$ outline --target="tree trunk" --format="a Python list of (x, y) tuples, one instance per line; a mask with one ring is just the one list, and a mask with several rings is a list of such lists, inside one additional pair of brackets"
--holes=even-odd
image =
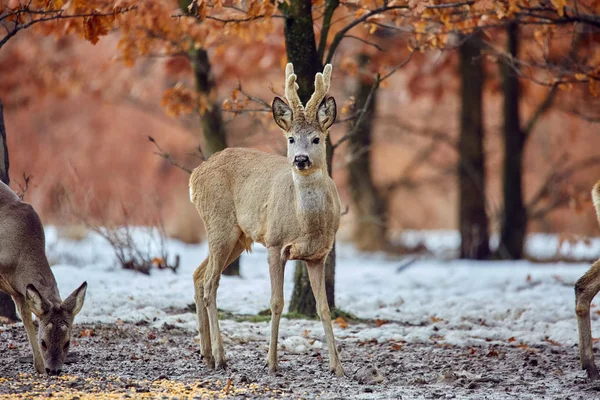
[[(370, 104), (355, 134), (348, 139), (348, 149), (350, 160), (348, 182), (351, 192), (353, 212), (355, 220), (353, 228), (353, 242), (358, 249), (369, 251), (381, 250), (386, 248), (386, 229), (385, 206), (374, 185), (371, 168), (371, 159), (372, 129), (376, 106), (376, 91), (372, 97)], [(373, 83), (373, 79), (359, 73), (357, 81), (355, 110), (362, 110), (371, 91)], [(359, 68), (365, 66), (369, 61), (368, 56), (361, 54), (359, 58)], [(354, 124), (350, 124), (349, 130), (354, 129)]]
[(460, 120), (459, 157), (459, 227), (461, 238), (460, 258), (485, 259), (490, 256), (488, 229), (488, 220), (485, 204), (485, 156), (483, 148), (483, 123), (482, 106), (484, 75), (482, 59), (480, 34), (476, 33), (466, 39), (460, 47), (460, 72), (462, 84)]
[[(322, 72), (323, 66), (318, 55), (313, 27), (312, 10), (311, 0), (292, 0), (288, 3), (281, 3), (280, 8), (285, 15), (284, 32), (288, 61), (293, 63), (299, 89), (298, 93), (301, 100), (305, 105), (314, 90), (314, 80), (316, 73)], [(308, 279), (308, 273), (303, 262), (295, 262), (296, 268), (294, 283), (294, 288), (289, 310), (291, 312), (314, 316), (316, 312), (315, 300)], [(334, 291), (335, 263), (335, 252), (333, 248), (326, 262), (326, 288), (329, 305), (332, 310), (335, 306)], [(327, 161), (329, 174), (332, 175), (333, 148), (329, 136), (327, 141)]]
[(211, 64), (205, 49), (190, 50), (190, 53), (195, 79), (196, 90), (199, 95), (205, 98), (208, 104), (206, 111), (200, 116), (205, 144), (203, 149), (205, 157), (209, 157), (213, 154), (226, 148), (227, 146), (226, 135), (222, 118), (221, 109), (217, 101), (213, 100), (215, 85), (211, 72)]
[[(9, 164), (8, 149), (6, 139), (6, 131), (4, 123), (3, 110), (3, 105), (0, 99), (0, 180), (8, 185), (9, 183)], [(14, 321), (18, 320), (14, 303), (10, 295), (0, 291), (0, 316)]]
[[(500, 64), (504, 97), (504, 127), (504, 150), (503, 199), (504, 209), (502, 217), (500, 241), (498, 249), (498, 254), (501, 258), (516, 259), (522, 258), (527, 225), (526, 209), (524, 205), (522, 187), (522, 170), (525, 141), (525, 136), (521, 129), (519, 113), (519, 103), (520, 97), (518, 76), (508, 63), (512, 60), (502, 60)], [(518, 55), (518, 23), (512, 22), (507, 27), (507, 51), (511, 58), (516, 59)]]

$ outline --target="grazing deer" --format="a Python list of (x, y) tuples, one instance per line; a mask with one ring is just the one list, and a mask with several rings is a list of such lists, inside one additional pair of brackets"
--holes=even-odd
[[(589, 378), (595, 380), (600, 378), (594, 359), (592, 338), (590, 314), (590, 305), (592, 300), (600, 290), (600, 260), (597, 260), (586, 273), (575, 283), (576, 308), (579, 336), (579, 346), (580, 360), (582, 368), (586, 370)], [(600, 223), (600, 180), (594, 186), (591, 193), (593, 202), (599, 223)]]
[(325, 288), (325, 261), (333, 245), (340, 219), (340, 199), (334, 182), (328, 175), (326, 160), (326, 136), (336, 117), (336, 104), (334, 98), (326, 95), (330, 87), (331, 65), (325, 67), (323, 74), (318, 73), (315, 78), (315, 91), (305, 107), (301, 103), (292, 64), (286, 66), (285, 93), (289, 106), (277, 96), (272, 103), (273, 117), (287, 139), (287, 158), (250, 149), (232, 148), (221, 151), (195, 169), (190, 178), (190, 196), (205, 224), (209, 249), (209, 255), (194, 272), (195, 299), (201, 344), (201, 353), (210, 368), (226, 368), (226, 362), (219, 328), (216, 297), (220, 276), (223, 270), (245, 250), (249, 250), (253, 242), (261, 243), (267, 248), (271, 287), (271, 339), (266, 363), (272, 373), (278, 369), (277, 348), (279, 324), (284, 304), (283, 291), (284, 266), (287, 260), (301, 260), (307, 263), (309, 278), (328, 344), (330, 369), (338, 376), (344, 375), (335, 343)]
[[(85, 282), (63, 302), (60, 297), (56, 282), (45, 254), (45, 239), (43, 227), (39, 217), (30, 204), (21, 201), (17, 195), (5, 184), (0, 181), (0, 290), (10, 294), (16, 304), (24, 325), (33, 353), (33, 360), (36, 371), (41, 374), (45, 372), (49, 375), (59, 375), (69, 350), (72, 326), (74, 317), (81, 309), (83, 305), (87, 286)], [(37, 316), (39, 326), (37, 336), (32, 319), (32, 312)]]

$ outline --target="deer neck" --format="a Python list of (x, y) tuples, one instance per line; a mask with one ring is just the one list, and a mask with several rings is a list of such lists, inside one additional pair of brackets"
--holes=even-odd
[(296, 197), (296, 207), (298, 219), (303, 227), (313, 227), (317, 226), (327, 208), (327, 181), (329, 177), (326, 170), (320, 169), (308, 175), (299, 174), (295, 171), (292, 172)]
[(23, 270), (32, 271), (26, 279), (25, 286), (32, 283), (42, 296), (45, 299), (52, 304), (57, 306), (62, 303), (59, 293), (56, 281), (44, 254), (43, 259), (40, 257), (33, 257), (29, 261), (33, 268)]

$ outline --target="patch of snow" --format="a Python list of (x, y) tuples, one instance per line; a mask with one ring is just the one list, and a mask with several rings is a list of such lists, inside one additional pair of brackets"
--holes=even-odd
[[(349, 245), (340, 244), (337, 251), (336, 288), (336, 303), (339, 308), (363, 318), (390, 321), (378, 327), (373, 324), (352, 324), (344, 330), (334, 323), (335, 336), (340, 340), (385, 342), (390, 340), (417, 343), (438, 342), (461, 346), (468, 346), (507, 341), (514, 337), (514, 344), (547, 344), (549, 340), (570, 346), (577, 342), (577, 327), (574, 310), (574, 283), (590, 266), (584, 263), (573, 264), (494, 261), (482, 262), (459, 260), (419, 259), (405, 269), (398, 270), (409, 258), (390, 256), (382, 253), (366, 254), (358, 252)], [(85, 281), (89, 282), (85, 304), (75, 322), (106, 322), (146, 320), (157, 326), (167, 323), (196, 332), (196, 314), (182, 312), (194, 299), (192, 273), (207, 255), (207, 244), (188, 245), (172, 240), (167, 241), (169, 253), (181, 255), (181, 264), (177, 273), (167, 270), (153, 270), (150, 276), (116, 267), (110, 246), (94, 233), (80, 241), (70, 241), (59, 237), (53, 228), (47, 228), (48, 257), (55, 262), (53, 269), (63, 298)], [(241, 255), (241, 277), (222, 276), (218, 292), (218, 308), (237, 314), (255, 314), (270, 307), (270, 288), (266, 249), (256, 244), (252, 253)], [(283, 317), (280, 329), (280, 345), (298, 352), (323, 347), (325, 340), (320, 321), (288, 320)], [(266, 347), (270, 331), (269, 323), (238, 322), (225, 320), (219, 323), (227, 341), (265, 340)], [(454, 245), (454, 234), (442, 235), (436, 232), (419, 234), (432, 247), (447, 249)], [(542, 253), (558, 243), (535, 234), (528, 242)], [(293, 263), (289, 262), (285, 280), (285, 301), (289, 303), (293, 287)], [(594, 337), (600, 336), (599, 308), (593, 307), (592, 313)], [(594, 240), (591, 245), (597, 251), (600, 247), (600, 241)], [(585, 254), (587, 248), (576, 248), (577, 254)], [(144, 240), (144, 234), (139, 233), (139, 240)], [(181, 311), (173, 316), (173, 309)]]

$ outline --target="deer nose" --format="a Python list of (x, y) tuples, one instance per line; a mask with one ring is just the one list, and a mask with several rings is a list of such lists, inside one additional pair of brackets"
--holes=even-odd
[(60, 375), (62, 371), (60, 369), (56, 369), (52, 370), (48, 368), (45, 368), (47, 374), (51, 376), (56, 376)]
[(294, 158), (294, 165), (299, 169), (304, 169), (309, 167), (311, 163), (309, 157), (306, 155), (296, 155)]

